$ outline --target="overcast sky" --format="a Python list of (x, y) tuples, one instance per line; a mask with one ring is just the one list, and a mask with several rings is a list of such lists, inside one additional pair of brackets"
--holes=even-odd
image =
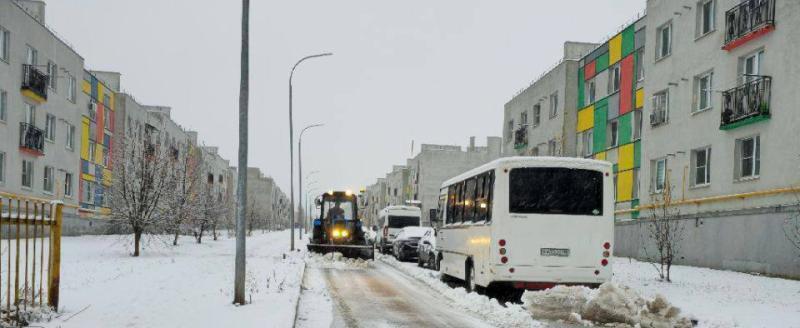
[[(294, 76), (295, 132), (312, 123), (323, 123), (327, 126), (309, 131), (304, 138), (304, 172), (321, 171), (312, 178), (323, 191), (331, 188), (356, 190), (371, 183), (411, 156), (411, 142), (424, 143), (467, 145), (469, 136), (476, 136), (482, 146), (487, 135), (501, 135), (503, 106), (516, 92), (560, 59), (564, 40), (598, 42), (611, 35), (645, 8), (645, 0), (621, 0), (493, 1), (489, 0), (405, 1), (350, 0), (282, 1), (253, 0), (251, 11), (250, 167), (259, 167), (288, 193), (289, 179), (288, 116), (288, 74), (294, 62), (305, 55), (330, 51), (336, 55), (303, 63)], [(222, 155), (236, 166), (241, 0), (47, 0), (47, 22), (82, 53), (90, 69), (122, 72), (122, 87), (144, 104), (172, 106), (173, 119), (186, 128), (197, 130), (203, 143), (220, 147)]]

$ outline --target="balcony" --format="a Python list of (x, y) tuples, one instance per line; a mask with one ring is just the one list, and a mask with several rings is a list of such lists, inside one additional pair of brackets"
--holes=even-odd
[(47, 91), (49, 79), (48, 75), (45, 74), (40, 71), (33, 65), (23, 65), (23, 74), (21, 90), (22, 94), (40, 103), (47, 101)]
[(774, 18), (775, 16), (775, 0), (745, 0), (726, 12), (725, 17), (726, 21), (725, 42), (723, 49), (729, 51), (749, 41), (774, 30), (775, 26)]
[(745, 83), (729, 90), (723, 92), (723, 105), (721, 119), (720, 129), (727, 130), (770, 118), (771, 77), (767, 76), (758, 76), (752, 77)]
[(523, 126), (514, 131), (514, 148), (517, 149), (521, 149), (527, 146), (528, 143), (527, 126)]
[(38, 156), (43, 155), (44, 147), (44, 131), (28, 123), (22, 122), (20, 125), (20, 149), (22, 150)]

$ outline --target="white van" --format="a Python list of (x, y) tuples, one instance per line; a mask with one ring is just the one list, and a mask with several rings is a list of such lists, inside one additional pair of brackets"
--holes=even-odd
[(408, 226), (420, 226), (421, 222), (421, 208), (410, 206), (388, 206), (380, 211), (378, 221), (379, 229), (376, 244), (383, 254), (391, 250), (394, 239), (401, 229)]

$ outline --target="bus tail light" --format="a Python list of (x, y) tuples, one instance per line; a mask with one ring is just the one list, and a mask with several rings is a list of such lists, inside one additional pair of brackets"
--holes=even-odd
[(603, 248), (607, 250), (609, 250), (611, 246), (610, 242), (606, 242), (603, 244)]
[(508, 262), (508, 257), (504, 256), (502, 257), (501, 258), (501, 263), (505, 264), (506, 263)]
[(604, 259), (601, 260), (601, 265), (603, 266), (607, 266), (609, 262), (608, 261), (608, 260), (604, 258)]
[(603, 257), (608, 258), (610, 256), (610, 252), (608, 251), (604, 251), (603, 253)]
[(501, 255), (505, 255), (506, 253), (506, 249), (504, 248), (500, 248), (499, 250), (499, 254)]
[(506, 244), (506, 240), (504, 239), (500, 239), (498, 243), (499, 243), (499, 246), (504, 247)]

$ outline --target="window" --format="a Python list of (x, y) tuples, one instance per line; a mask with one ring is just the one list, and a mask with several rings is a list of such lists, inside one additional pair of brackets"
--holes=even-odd
[(27, 103), (25, 103), (25, 111), (24, 122), (31, 125), (35, 125), (35, 117), (36, 109), (34, 105)]
[(669, 104), (669, 94), (668, 90), (664, 90), (655, 94), (652, 99), (652, 110), (650, 118), (650, 122), (653, 127), (660, 124), (666, 123), (668, 118)]
[(57, 85), (58, 71), (58, 67), (55, 63), (51, 62), (48, 62), (47, 67), (47, 73), (49, 77), (48, 81), (48, 85), (50, 89), (56, 90)]
[(0, 152), (0, 184), (4, 183), (5, 181), (5, 170), (6, 164), (5, 166), (6, 161), (6, 157), (4, 152)]
[(595, 102), (596, 98), (596, 84), (594, 80), (593, 78), (593, 80), (589, 82), (588, 91), (589, 100), (589, 104), (591, 104)]
[(22, 163), (22, 186), (28, 188), (32, 188), (33, 186), (33, 162), (28, 160), (23, 160)]
[(708, 185), (711, 181), (710, 177), (711, 151), (710, 147), (706, 147), (699, 149), (693, 150), (691, 155), (692, 171), (693, 178), (692, 179), (692, 185), (697, 186)]
[(658, 193), (662, 192), (665, 188), (666, 180), (666, 174), (667, 158), (660, 158), (652, 161), (651, 170), (652, 168), (652, 186), (651, 188), (653, 192)]
[(656, 47), (657, 51), (656, 55), (656, 59), (660, 59), (669, 56), (671, 53), (671, 47), (672, 35), (671, 22), (661, 26), (657, 30), (657, 40)]
[(44, 168), (43, 181), (43, 190), (48, 193), (53, 193), (54, 187), (54, 168), (49, 166), (45, 166)]
[(45, 136), (46, 140), (48, 140), (52, 142), (55, 141), (56, 124), (56, 120), (55, 116), (51, 114), (47, 114), (46, 116), (45, 129)]
[(549, 116), (551, 119), (557, 116), (558, 110), (558, 92), (551, 94), (549, 98), (550, 102), (550, 109)]
[(81, 200), (83, 203), (94, 204), (94, 199), (93, 184), (90, 182), (85, 180), (81, 180), (82, 190), (82, 200)]
[(645, 53), (645, 48), (643, 47), (638, 50), (637, 49), (638, 56), (638, 60), (636, 64), (636, 77), (637, 81), (643, 81), (645, 77), (645, 67), (644, 63), (645, 57), (644, 51)]
[(556, 156), (557, 154), (557, 144), (555, 139), (551, 139), (550, 141), (549, 139), (547, 146), (548, 152), (548, 156)]
[(479, 187), (476, 196), (476, 214), (475, 221), (491, 221), (491, 211), (493, 194), (494, 180), (494, 171), (490, 171), (480, 175), (478, 178)]
[(639, 193), (640, 185), (639, 187), (640, 182), (639, 175), (639, 168), (634, 168), (633, 171), (632, 193), (632, 199), (638, 199), (639, 197)]
[(29, 65), (36, 65), (38, 60), (38, 51), (29, 45), (27, 47), (26, 57), (26, 61), (25, 63)]
[(754, 178), (760, 175), (760, 136), (747, 137), (749, 138), (738, 139), (736, 142), (736, 147), (735, 151), (737, 160), (736, 159), (735, 167), (737, 175), (736, 178), (741, 179)]
[(507, 122), (507, 138), (508, 140), (512, 140), (514, 135), (515, 126), (514, 125), (514, 120), (512, 119)]
[(708, 72), (695, 78), (696, 92), (696, 101), (695, 112), (697, 112), (709, 109), (712, 107), (712, 73)]
[(74, 76), (67, 74), (67, 100), (68, 100), (74, 103), (76, 99), (77, 85), (76, 79)]
[(96, 103), (94, 100), (90, 100), (90, 102), (87, 109), (88, 110), (89, 118), (93, 121), (97, 120), (96, 119), (96, 114), (97, 108)]
[(107, 147), (103, 147), (102, 151), (103, 153), (103, 165), (107, 168), (109, 165), (109, 158), (110, 160), (109, 152)]
[(218, 176), (218, 181), (219, 183), (223, 183), (224, 181), (223, 176), (221, 175)]
[(397, 196), (398, 194), (398, 189), (396, 188), (395, 187), (393, 191), (394, 196)]
[(759, 78), (761, 74), (761, 63), (763, 60), (764, 51), (758, 51), (746, 56), (742, 60), (742, 75), (743, 83), (747, 83)]
[(71, 173), (65, 173), (64, 184), (64, 195), (67, 197), (72, 197), (73, 195), (73, 174)]
[(103, 103), (105, 107), (110, 107), (110, 96), (107, 94), (104, 95)]
[(92, 141), (90, 139), (89, 144), (89, 160), (90, 162), (94, 162), (96, 153), (96, 144)]
[(10, 32), (1, 26), (0, 27), (0, 60), (7, 62), (9, 62), (10, 35)]
[(698, 17), (697, 22), (697, 29), (696, 36), (699, 37), (707, 34), (711, 32), (715, 29), (715, 7), (714, 0), (704, 0), (697, 3), (698, 8), (697, 13)]
[(633, 122), (632, 120), (633, 128), (632, 127), (633, 134), (633, 140), (637, 140), (641, 139), (642, 123), (642, 111), (640, 110), (634, 110), (633, 113)]
[(619, 129), (618, 124), (619, 126), (618, 120), (613, 120), (608, 123), (608, 129), (609, 133), (607, 135), (607, 147), (616, 147), (618, 144), (618, 133)]
[(539, 150), (538, 146), (533, 148), (532, 148), (531, 152), (531, 156), (539, 156)]
[[(552, 167), (554, 168), (516, 168), (511, 170), (509, 176), (509, 213), (599, 216), (603, 214), (603, 172), (580, 169)], [(573, 195), (582, 195), (577, 198)]]
[(107, 106), (103, 112), (104, 116), (104, 128), (110, 131), (111, 123), (110, 111)]
[(212, 184), (214, 183), (214, 175), (211, 173), (210, 172), (207, 176), (207, 183)]
[(618, 63), (611, 68), (610, 67), (609, 72), (608, 94), (612, 94), (619, 91), (621, 81), (620, 78), (620, 67)]
[(464, 189), (463, 214), (463, 222), (473, 222), (475, 218), (475, 203), (477, 184), (477, 178), (471, 178), (466, 180)]
[(74, 148), (75, 131), (75, 127), (72, 125), (67, 123), (66, 126), (67, 135), (66, 136), (66, 149), (73, 150)]
[(540, 104), (536, 104), (533, 108), (533, 126), (535, 127), (539, 125), (540, 123), (541, 111), (541, 107)]
[(527, 111), (523, 111), (520, 115), (520, 123), (523, 127), (524, 126), (528, 124), (528, 113)]
[(7, 111), (8, 97), (7, 92), (4, 90), (0, 90), (0, 121), (6, 121), (7, 119), (7, 115), (8, 109)]
[(585, 131), (582, 136), (582, 142), (583, 148), (582, 153), (584, 157), (592, 156), (593, 152), (593, 130), (589, 130)]

